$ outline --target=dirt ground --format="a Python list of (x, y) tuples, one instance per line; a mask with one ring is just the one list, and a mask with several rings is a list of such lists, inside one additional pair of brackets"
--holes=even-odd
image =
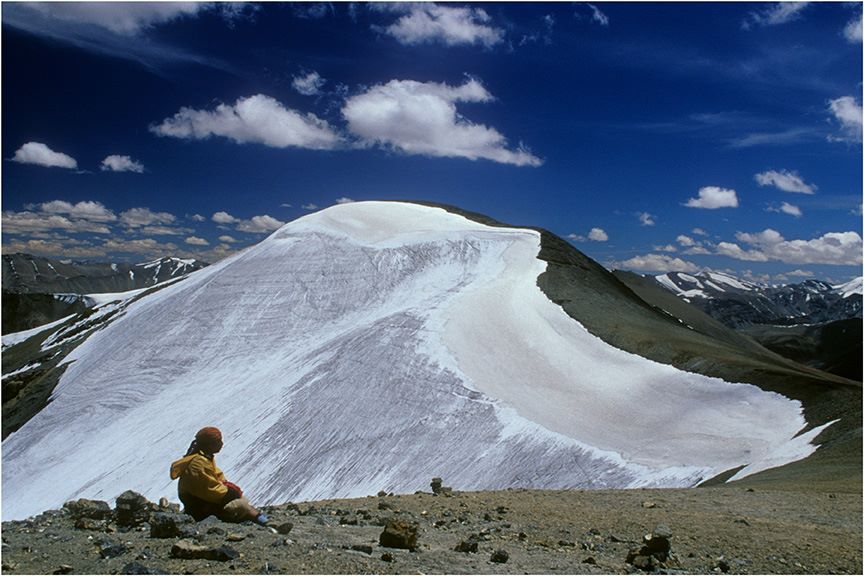
[[(802, 574), (862, 574), (862, 497), (860, 491), (822, 492), (726, 486), (668, 490), (550, 491), (520, 489), (490, 492), (372, 496), (353, 500), (334, 500), (269, 507), (270, 522), (267, 528), (253, 524), (226, 524), (211, 518), (195, 525), (186, 537), (152, 538), (147, 523), (125, 532), (110, 521), (78, 528), (67, 510), (50, 512), (26, 521), (2, 523), (2, 572), (11, 574), (120, 573), (224, 574), (313, 573), (487, 574), (510, 573), (547, 574), (658, 573)], [(660, 524), (671, 533), (671, 558), (662, 565), (641, 570), (627, 561), (629, 551), (640, 547), (644, 535), (654, 532)], [(417, 548), (413, 551), (379, 546), (382, 528), (392, 518), (417, 524)], [(173, 557), (172, 549), (180, 540), (213, 548), (225, 546), (230, 550), (225, 560), (186, 560)], [(477, 544), (477, 552), (461, 552), (454, 549), (473, 535)], [(506, 562), (492, 562), (492, 554), (500, 549), (508, 553)]]

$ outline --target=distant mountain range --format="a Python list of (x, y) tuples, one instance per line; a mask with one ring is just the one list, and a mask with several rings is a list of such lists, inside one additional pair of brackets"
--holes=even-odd
[(690, 275), (680, 272), (672, 272), (654, 277), (657, 282), (684, 300), (732, 328), (742, 328), (754, 325), (776, 325), (787, 326), (805, 324), (818, 324), (862, 317), (862, 277), (857, 278), (845, 284), (833, 285), (817, 280), (807, 280), (800, 283), (776, 286), (766, 286), (738, 279), (729, 275), (711, 272)]
[(82, 295), (126, 292), (149, 287), (185, 275), (208, 265), (193, 259), (166, 257), (138, 264), (118, 263), (96, 263), (64, 261), (20, 253), (2, 255), (2, 333), (6, 333), (24, 330), (53, 321), (73, 313), (80, 313), (89, 306)]
[(862, 277), (840, 285), (834, 285), (818, 280), (809, 280), (796, 284), (768, 286), (745, 281), (726, 274), (707, 272), (693, 275), (680, 272), (673, 272), (649, 278), (681, 299), (742, 334), (749, 336), (770, 350), (803, 364), (858, 381), (862, 379)]

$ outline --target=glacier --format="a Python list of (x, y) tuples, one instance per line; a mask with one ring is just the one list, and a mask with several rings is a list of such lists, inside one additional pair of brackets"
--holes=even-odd
[(176, 487), (167, 473), (171, 461), (181, 456), (199, 427), (219, 426), (226, 443), (216, 462), (258, 504), (375, 494), (379, 490), (406, 492), (427, 488), (430, 477), (439, 476), (456, 489), (690, 487), (720, 472), (744, 465), (738, 476), (804, 458), (817, 448), (811, 443), (822, 427), (799, 433), (807, 426), (800, 403), (753, 386), (689, 373), (611, 347), (587, 331), (541, 292), (536, 281), (547, 265), (537, 258), (541, 235), (533, 230), (487, 226), (438, 208), (395, 202), (361, 202), (335, 206), (288, 223), (262, 242), (131, 304), (71, 353), (48, 406), (2, 443), (2, 519), (24, 518), (76, 498), (112, 499), (129, 488), (155, 500), (164, 495), (176, 501)]

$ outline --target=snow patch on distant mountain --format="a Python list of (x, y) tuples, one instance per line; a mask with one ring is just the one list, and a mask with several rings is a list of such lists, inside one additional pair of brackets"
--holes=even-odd
[(862, 281), (864, 278), (858, 277), (846, 283), (832, 287), (835, 292), (839, 294), (844, 298), (848, 298), (856, 295), (860, 295), (864, 294), (864, 286), (862, 286)]
[(20, 518), (80, 497), (111, 499), (130, 487), (152, 499), (176, 493), (166, 467), (182, 454), (195, 431), (205, 425), (220, 426), (227, 441), (218, 463), (258, 503), (369, 495), (383, 489), (404, 493), (424, 487), (432, 475), (442, 476), (458, 489), (689, 486), (727, 469), (748, 464), (753, 470), (801, 459), (813, 452), (812, 433), (795, 437), (806, 426), (800, 403), (752, 386), (687, 373), (608, 346), (554, 304), (538, 289), (540, 234), (531, 230), (489, 227), (439, 209), (400, 203), (367, 202), (339, 205), (289, 223), (261, 243), (130, 304), (105, 304), (99, 312), (118, 316), (66, 358), (67, 367), (48, 406), (3, 442), (3, 519)]

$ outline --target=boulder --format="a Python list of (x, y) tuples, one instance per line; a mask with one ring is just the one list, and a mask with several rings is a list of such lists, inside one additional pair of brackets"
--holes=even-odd
[(379, 540), (380, 545), (385, 547), (402, 549), (415, 550), (417, 546), (417, 535), (418, 525), (400, 520), (390, 520), (381, 534)]
[(469, 553), (478, 553), (479, 539), (476, 535), (471, 535), (468, 539), (461, 542), (453, 549), (458, 552)]
[(82, 499), (66, 502), (62, 507), (75, 519), (87, 518), (95, 520), (105, 520), (110, 518), (112, 514), (111, 506), (106, 502), (96, 500)]
[(194, 535), (196, 531), (194, 519), (190, 515), (170, 512), (155, 512), (150, 519), (150, 538), (165, 538), (190, 537)]
[(118, 496), (116, 500), (116, 517), (117, 525), (121, 527), (128, 528), (140, 525), (149, 521), (150, 513), (156, 507), (151, 503), (142, 495), (133, 491), (129, 490)]
[(170, 554), (172, 558), (183, 559), (198, 559), (218, 561), (228, 561), (233, 560), (239, 557), (239, 553), (233, 549), (227, 546), (207, 546), (197, 545), (186, 540), (181, 540), (172, 546)]
[(509, 559), (509, 554), (506, 550), (500, 549), (493, 552), (489, 560), (496, 563), (506, 563)]

